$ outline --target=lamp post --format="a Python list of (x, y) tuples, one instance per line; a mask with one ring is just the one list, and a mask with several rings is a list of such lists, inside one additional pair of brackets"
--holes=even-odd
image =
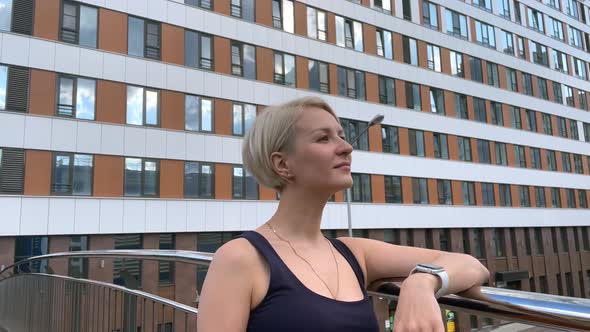
[[(380, 124), (384, 119), (384, 115), (380, 114), (376, 114), (371, 120), (366, 128), (362, 131), (353, 139), (349, 143), (352, 145), (359, 140), (362, 135), (371, 127), (376, 124)], [(351, 188), (347, 188), (346, 191), (347, 214), (348, 220), (348, 229), (349, 237), (353, 237), (352, 230), (351, 207)]]

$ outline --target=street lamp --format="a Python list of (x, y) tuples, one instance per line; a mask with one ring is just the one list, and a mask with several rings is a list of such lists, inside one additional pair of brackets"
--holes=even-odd
[[(348, 143), (352, 145), (359, 140), (362, 135), (372, 126), (376, 124), (380, 124), (384, 119), (384, 115), (380, 114), (376, 114), (371, 120), (366, 128), (362, 131), (353, 139)], [(351, 208), (351, 188), (347, 188), (346, 191), (347, 214), (348, 220), (348, 229), (349, 237), (352, 237), (352, 231)]]

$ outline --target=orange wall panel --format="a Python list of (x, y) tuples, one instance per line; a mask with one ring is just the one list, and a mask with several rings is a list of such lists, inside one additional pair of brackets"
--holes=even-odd
[(215, 199), (225, 199), (227, 200), (232, 199), (232, 165), (226, 164), (215, 164)]
[(255, 4), (255, 17), (257, 23), (272, 27), (272, 0), (257, 0)]
[[(176, 64), (180, 65), (184, 65), (185, 61), (184, 56), (184, 30), (183, 28), (164, 23), (163, 22), (161, 26), (162, 36), (162, 61)], [(216, 52), (216, 58), (219, 56)]]
[(327, 34), (327, 42), (331, 44), (336, 44), (336, 33), (335, 28), (331, 28), (331, 27), (335, 27), (336, 25), (335, 15), (331, 12), (327, 12), (327, 27), (328, 25)]
[(459, 160), (459, 153), (458, 149), (457, 136), (453, 135), (447, 135), (447, 140), (449, 155), (449, 159), (452, 160)]
[(384, 176), (382, 175), (371, 174), (371, 178), (372, 200), (373, 203), (385, 203), (385, 197)]
[(402, 198), (403, 204), (413, 204), (412, 184), (412, 180), (411, 177), (405, 177), (405, 176), (401, 178), (402, 188)]
[(215, 57), (214, 64), (215, 72), (226, 74), (231, 74), (230, 46), (230, 40), (222, 37), (214, 36), (214, 51)]
[(463, 205), (462, 185), (462, 181), (453, 180), (451, 181), (452, 191), (453, 205)]
[(35, 1), (34, 16), (34, 29), (33, 36), (41, 38), (54, 40), (58, 40), (60, 19), (60, 0), (43, 0), (41, 1)]
[(99, 8), (99, 22), (98, 26), (99, 30), (98, 35), (98, 45), (100, 49), (123, 54), (127, 54), (127, 14), (122, 13), (102, 8)]
[(445, 115), (449, 117), (456, 117), (455, 107), (454, 104), (455, 103), (454, 94), (450, 91), (446, 91), (445, 89), (444, 94), (444, 105)]
[(338, 95), (338, 83), (337, 85), (338, 79), (337, 66), (334, 64), (329, 63), (331, 64), (327, 65), (329, 66), (329, 77), (330, 81), (328, 82), (332, 82), (330, 85), (330, 94), (333, 95)]
[(379, 97), (378, 80), (378, 76), (375, 74), (367, 72), (366, 74), (365, 72), (366, 90), (366, 95), (367, 101), (375, 103), (379, 103)]
[(259, 185), (259, 196), (260, 200), (276, 200), (277, 195), (275, 190), (261, 185)]
[(272, 83), (273, 81), (273, 51), (270, 49), (256, 46), (256, 59), (257, 63), (256, 67), (257, 73), (257, 79), (261, 81)]
[(369, 24), (363, 23), (363, 37), (364, 49), (365, 53), (376, 55), (377, 54), (376, 39), (376, 30), (375, 26)]
[(29, 113), (34, 114), (51, 116), (55, 114), (56, 102), (56, 73), (42, 70), (31, 69), (31, 72), (29, 98)]
[(424, 135), (424, 136), (425, 156), (429, 158), (434, 158), (434, 151), (433, 136), (433, 132), (426, 131), (425, 130)]
[(162, 128), (168, 129), (183, 130), (185, 129), (185, 111), (184, 94), (177, 92), (169, 90), (161, 90), (161, 122)]
[(215, 0), (213, 1), (214, 11), (225, 15), (230, 15), (230, 0)]
[(405, 108), (407, 103), (406, 100), (405, 85), (405, 81), (399, 80), (395, 80), (395, 85), (396, 103), (397, 107)]
[(48, 151), (32, 150), (25, 150), (25, 168), (24, 191), (24, 195), (49, 195), (50, 193), (52, 153)]
[(307, 37), (307, 8), (305, 4), (296, 0), (294, 3), (294, 29), (295, 33), (302, 36)]
[(428, 198), (429, 204), (437, 205), (438, 203), (438, 196), (437, 179), (427, 179), (428, 194)]
[(184, 195), (184, 162), (179, 160), (160, 160), (160, 198), (182, 198)]
[(103, 197), (123, 197), (124, 181), (124, 170), (125, 164), (124, 157), (99, 155), (95, 155), (94, 158), (94, 196)]
[(408, 129), (406, 128), (401, 128), (401, 126), (398, 130), (399, 144), (399, 150), (401, 155), (409, 155), (409, 138)]
[(309, 78), (308, 63), (308, 59), (304, 57), (298, 56), (296, 56), (296, 84), (297, 88), (304, 89), (309, 89)]
[(373, 126), (368, 129), (369, 145), (369, 151), (378, 152), (382, 152), (383, 150), (382, 146), (381, 125), (378, 124)]
[(232, 102), (228, 100), (215, 99), (215, 119), (214, 123), (215, 127), (215, 133), (222, 135), (232, 135)]
[(96, 120), (98, 121), (111, 123), (126, 124), (126, 84), (109, 81), (99, 80), (97, 81), (96, 104)]
[(392, 35), (393, 46), (393, 50), (394, 60), (398, 62), (403, 62), (403, 46), (402, 48), (403, 43), (403, 39), (401, 34), (393, 32)]

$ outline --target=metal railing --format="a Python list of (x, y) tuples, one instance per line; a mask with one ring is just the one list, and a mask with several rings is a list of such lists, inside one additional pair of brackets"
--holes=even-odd
[[(0, 271), (0, 332), (41, 331), (142, 331), (194, 331), (196, 327), (196, 308), (149, 293), (104, 282), (33, 272), (21, 273), (22, 266), (42, 260), (62, 258), (107, 258), (157, 260), (187, 263), (198, 266), (209, 265), (213, 255), (209, 253), (173, 250), (99, 250), (48, 254), (23, 260)], [(566, 331), (590, 331), (590, 300), (489, 287), (478, 287), (459, 294), (440, 297), (439, 302), (442, 308), (513, 322), (518, 322)], [(369, 285), (369, 295), (396, 302), (401, 280), (381, 280)]]

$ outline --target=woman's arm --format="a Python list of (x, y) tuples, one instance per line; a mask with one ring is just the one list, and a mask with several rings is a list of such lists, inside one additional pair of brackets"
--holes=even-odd
[(215, 332), (219, 331), (238, 332), (246, 331), (251, 305), (251, 298), (253, 283), (253, 277), (252, 268), (255, 264), (254, 256), (251, 251), (256, 250), (249, 245), (245, 239), (236, 239), (227, 243), (217, 250), (207, 273), (200, 296), (197, 318), (197, 331), (202, 332)]

